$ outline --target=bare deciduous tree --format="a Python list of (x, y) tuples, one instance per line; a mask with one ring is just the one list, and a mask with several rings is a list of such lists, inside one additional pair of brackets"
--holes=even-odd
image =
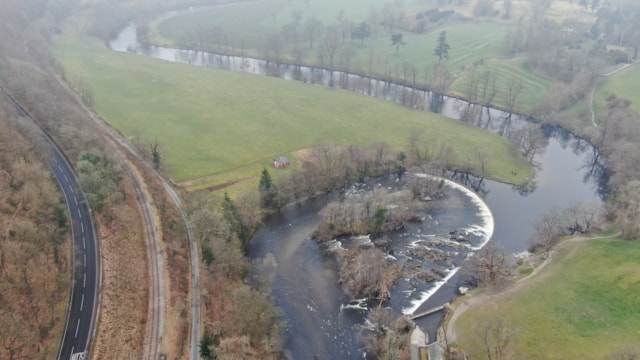
[(622, 230), (622, 236), (626, 239), (638, 239), (640, 236), (640, 180), (633, 180), (623, 185), (616, 194), (615, 205), (616, 219)]
[(507, 258), (504, 252), (491, 243), (490, 243), (474, 255), (472, 262), (474, 273), (479, 275), (482, 281), (491, 284), (496, 284), (508, 275)]
[(602, 219), (603, 213), (602, 204), (598, 201), (578, 201), (568, 208), (566, 212), (568, 222), (568, 228), (571, 233), (587, 233), (598, 229)]
[(518, 147), (521, 153), (530, 164), (534, 164), (534, 160), (535, 156), (541, 153), (548, 143), (548, 139), (542, 131), (539, 125), (533, 124), (526, 124), (525, 126), (517, 130), (511, 134), (510, 138)]
[(483, 320), (476, 330), (477, 338), (483, 348), (488, 360), (501, 360), (509, 358), (509, 346), (514, 336), (514, 329), (507, 325), (504, 319), (496, 317)]
[(396, 359), (403, 359), (403, 353), (405, 353), (408, 343), (408, 333), (403, 321), (403, 317), (398, 318), (389, 308), (377, 307), (370, 311), (367, 317), (368, 322), (373, 324), (373, 328), (364, 328), (360, 335), (361, 341), (369, 354), (379, 359), (391, 360)]
[(530, 243), (534, 248), (541, 247), (545, 252), (548, 255), (551, 250), (558, 244), (562, 237), (568, 235), (565, 217), (565, 214), (559, 208), (551, 208), (536, 220), (534, 224), (534, 228), (535, 232), (530, 239)]
[(335, 25), (326, 27), (325, 35), (322, 40), (321, 47), (319, 50), (319, 54), (324, 60), (324, 56), (328, 57), (330, 67), (333, 67), (334, 63), (334, 59), (340, 47), (341, 43), (340, 44), (339, 30)]
[(309, 49), (313, 49), (313, 43), (318, 39), (322, 32), (323, 24), (321, 21), (314, 16), (308, 18), (304, 25), (305, 35), (307, 40), (309, 44)]
[(339, 280), (348, 296), (353, 299), (369, 296), (374, 296), (381, 301), (389, 297), (391, 289), (397, 278), (400, 274), (399, 269), (389, 263), (382, 251), (376, 248), (364, 249), (366, 250), (356, 249), (350, 250), (341, 254), (340, 275)]
[(521, 78), (513, 77), (507, 86), (507, 90), (505, 96), (505, 101), (507, 108), (509, 112), (513, 112), (517, 105), (520, 96), (525, 87)]

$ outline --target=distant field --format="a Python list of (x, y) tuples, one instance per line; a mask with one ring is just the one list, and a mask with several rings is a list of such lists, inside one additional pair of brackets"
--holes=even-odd
[(96, 109), (107, 121), (126, 135), (158, 140), (161, 146), (165, 171), (177, 182), (207, 177), (206, 183), (215, 185), (256, 175), (274, 156), (299, 150), (324, 142), (364, 145), (385, 142), (399, 149), (404, 146), (410, 133), (417, 130), (424, 131), (426, 142), (436, 148), (443, 144), (451, 146), (463, 157), (473, 159), (477, 148), (485, 149), (491, 160), (487, 170), (491, 177), (508, 182), (522, 182), (524, 176), (514, 177), (511, 172), (529, 174), (527, 168), (508, 141), (478, 129), (433, 114), (410, 110), (394, 104), (347, 92), (282, 80), (176, 64), (109, 50), (98, 41), (87, 37), (64, 36), (56, 38), (54, 52), (71, 80), (82, 78), (93, 91)]
[(596, 94), (597, 95), (596, 100), (597, 109), (602, 109), (605, 105), (606, 99), (609, 95), (614, 94), (618, 96), (629, 100), (632, 102), (632, 106), (636, 111), (640, 111), (640, 87), (637, 86), (640, 84), (640, 66), (636, 65), (602, 81), (598, 86)]
[[(390, 3), (390, 0), (312, 0), (306, 1), (274, 0), (262, 0), (241, 2), (233, 4), (200, 9), (170, 17), (162, 21), (154, 22), (154, 27), (161, 39), (170, 41), (179, 38), (180, 34), (193, 31), (204, 27), (212, 27), (219, 26), (237, 35), (246, 36), (246, 46), (251, 47), (259, 47), (266, 31), (279, 31), (283, 25), (291, 22), (293, 12), (299, 12), (302, 16), (302, 23), (312, 16), (321, 21), (326, 25), (336, 22), (339, 14), (355, 22), (366, 21), (372, 8), (380, 12), (385, 4)], [(403, 1), (404, 5), (399, 9), (406, 16), (414, 16), (416, 12), (433, 7), (426, 5), (417, 5), (412, 1)]]
[(509, 345), (510, 353), (518, 355), (514, 358), (531, 359), (601, 359), (626, 345), (637, 345), (640, 338), (640, 294), (637, 290), (640, 283), (640, 243), (617, 240), (600, 240), (568, 245), (547, 268), (530, 280), (530, 285), (515, 293), (472, 307), (459, 318), (457, 323), (458, 346), (466, 350), (473, 359), (485, 359), (483, 349), (476, 343), (477, 337), (476, 331), (485, 318), (501, 317), (515, 333)]
[[(423, 34), (403, 32), (403, 44), (397, 53), (395, 47), (391, 45), (390, 32), (382, 27), (377, 35), (363, 42), (346, 40), (353, 52), (348, 61), (337, 53), (333, 67), (348, 68), (352, 71), (368, 73), (370, 68), (376, 76), (391, 76), (398, 80), (409, 80), (404, 70), (407, 65), (414, 66), (417, 71), (417, 84), (424, 85), (427, 69), (439, 61), (433, 54), (440, 31), (447, 31), (447, 42), (451, 46), (450, 57), (445, 63), (457, 80), (452, 89), (452, 93), (463, 94), (464, 84), (472, 67), (483, 62), (487, 64), (479, 68), (497, 68), (500, 84), (505, 84), (514, 76), (523, 78), (526, 85), (517, 108), (523, 112), (531, 112), (538, 94), (551, 88), (551, 81), (532, 73), (524, 64), (523, 59), (505, 59), (502, 54), (504, 40), (511, 26), (498, 18), (491, 21), (472, 21), (446, 25)], [(291, 14), (296, 10), (302, 14), (302, 25), (310, 15), (322, 20), (325, 25), (337, 23), (338, 14), (343, 10), (344, 17), (354, 22), (367, 21), (372, 7), (381, 13), (385, 0), (368, 1), (358, 0), (349, 2), (333, 0), (323, 1), (310, 1), (308, 6), (302, 1), (267, 0), (260, 2), (246, 2), (198, 10), (154, 21), (151, 27), (156, 43), (178, 46), (182, 38), (203, 28), (223, 28), (229, 35), (229, 43), (233, 43), (234, 51), (262, 58), (265, 35), (281, 31), (283, 25), (291, 22)], [(412, 1), (404, 1), (404, 7), (398, 8), (406, 16), (405, 20), (412, 21), (416, 13), (431, 8), (429, 4), (417, 5)], [(318, 58), (318, 40), (316, 46), (308, 51), (302, 61), (308, 64), (328, 66), (328, 59), (321, 65)], [(504, 106), (504, 89), (501, 85), (494, 104)], [(291, 49), (284, 47), (280, 57), (294, 62)], [(468, 9), (455, 8), (464, 14)], [(223, 47), (226, 52), (230, 49)]]
[(478, 60), (492, 58), (501, 56), (503, 41), (507, 33), (508, 27), (503, 24), (485, 22), (487, 23), (468, 23), (449, 25), (430, 33), (422, 34), (405, 33), (403, 37), (404, 45), (400, 46), (398, 53), (396, 54), (395, 46), (391, 46), (390, 36), (386, 34), (377, 38), (364, 43), (365, 48), (358, 48), (358, 58), (365, 65), (371, 49), (378, 55), (382, 55), (393, 65), (401, 66), (405, 63), (414, 64), (421, 73), (425, 68), (438, 62), (438, 58), (432, 54), (436, 46), (440, 31), (447, 31), (447, 42), (450, 46), (449, 55), (449, 60), (445, 60), (445, 64), (451, 71), (456, 72), (472, 65)]
[[(505, 97), (508, 92), (508, 86), (513, 79), (519, 79), (524, 87), (515, 107), (525, 113), (532, 113), (538, 97), (549, 92), (552, 88), (552, 81), (536, 75), (531, 72), (526, 65), (524, 57), (516, 57), (508, 59), (490, 59), (477, 66), (476, 73), (480, 76), (485, 72), (497, 73), (497, 78), (496, 83), (498, 91), (493, 104), (504, 106), (506, 103)], [(453, 91), (460, 96), (464, 96), (469, 77), (463, 77), (454, 83), (452, 87)]]

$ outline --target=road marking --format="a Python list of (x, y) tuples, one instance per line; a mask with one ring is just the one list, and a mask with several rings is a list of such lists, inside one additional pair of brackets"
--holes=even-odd
[(54, 161), (57, 165), (58, 163), (58, 162), (57, 158), (54, 157)]
[(73, 354), (74, 346), (72, 346), (71, 350), (71, 354)]
[(75, 338), (77, 338), (78, 332), (79, 331), (80, 319), (78, 319), (76, 330), (75, 334)]
[(80, 218), (81, 218), (81, 213), (79, 208), (78, 207), (77, 211)]
[(84, 265), (86, 268), (86, 251), (84, 254)]
[(84, 294), (82, 294), (82, 296), (80, 310), (81, 311), (83, 310), (84, 298)]
[(83, 250), (86, 249), (86, 240), (84, 235), (83, 238)]
[(61, 166), (59, 165), (58, 164), (58, 168), (62, 173), (63, 171), (63, 170)]
[(78, 202), (76, 197), (74, 197), (74, 201), (77, 206), (78, 204)]
[(67, 182), (68, 184), (69, 180), (66, 174), (63, 175), (66, 182)]
[(81, 232), (84, 233), (84, 226), (82, 221), (81, 224)]
[(86, 273), (84, 273), (83, 276), (83, 288), (87, 287), (86, 286)]

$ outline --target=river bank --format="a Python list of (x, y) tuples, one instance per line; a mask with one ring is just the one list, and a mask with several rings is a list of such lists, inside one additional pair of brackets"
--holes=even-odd
[[(480, 341), (479, 334), (485, 325), (493, 331), (499, 326), (504, 336), (512, 338), (503, 352), (525, 356), (529, 354), (539, 354), (539, 344), (545, 343), (545, 354), (550, 357), (598, 359), (604, 357), (629, 344), (634, 344), (638, 334), (625, 334), (630, 324), (639, 322), (637, 315), (627, 303), (635, 301), (637, 295), (631, 295), (625, 290), (626, 284), (638, 278), (632, 267), (637, 267), (638, 247), (632, 242), (618, 240), (619, 232), (611, 235), (575, 237), (565, 240), (545, 259), (535, 260), (539, 263), (532, 274), (516, 280), (504, 290), (480, 289), (454, 302), (446, 323), (447, 339), (453, 348), (463, 350), (473, 357), (483, 353), (486, 345)], [(468, 328), (471, 323), (475, 324), (473, 329)]]

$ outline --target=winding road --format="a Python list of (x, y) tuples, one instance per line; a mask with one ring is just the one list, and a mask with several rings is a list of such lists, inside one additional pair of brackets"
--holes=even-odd
[(49, 152), (45, 155), (45, 160), (56, 178), (64, 194), (69, 211), (74, 246), (73, 255), (73, 282), (67, 319), (58, 359), (72, 359), (75, 354), (81, 354), (86, 352), (95, 329), (98, 298), (98, 291), (100, 279), (99, 274), (100, 270), (98, 250), (91, 212), (90, 208), (78, 184), (75, 174), (57, 146), (48, 138), (44, 136)]
[[(91, 210), (79, 186), (78, 181), (72, 168), (60, 149), (46, 133), (42, 132), (39, 135), (42, 141), (37, 144), (45, 162), (55, 177), (64, 195), (69, 212), (73, 242), (73, 279), (66, 319), (62, 337), (61, 345), (58, 351), (58, 359), (65, 360), (71, 359), (79, 360), (84, 358), (95, 330), (99, 298), (100, 266), (99, 248), (96, 239)], [(13, 104), (18, 115), (23, 118), (33, 120), (27, 111), (23, 108), (8, 94), (2, 90), (9, 102)]]
[[(168, 181), (154, 168), (113, 129), (107, 124), (83, 102), (80, 96), (68, 86), (64, 80), (58, 78), (59, 83), (74, 97), (79, 105), (94, 122), (100, 131), (117, 146), (118, 150), (122, 150), (134, 158), (154, 175), (176, 207), (182, 219), (186, 229), (189, 245), (191, 272), (191, 325), (189, 337), (189, 360), (199, 360), (199, 345), (201, 330), (200, 273), (198, 248), (190, 221), (179, 196)], [(159, 352), (159, 343), (162, 337), (164, 329), (165, 295), (163, 290), (164, 286), (160, 272), (162, 271), (162, 252), (157, 241), (155, 229), (158, 225), (150, 214), (150, 200), (148, 196), (143, 196), (144, 190), (144, 181), (134, 169), (125, 162), (129, 174), (134, 183), (135, 188), (146, 225), (147, 236), (150, 255), (150, 264), (152, 276), (149, 323), (145, 340), (144, 358), (155, 359)]]

